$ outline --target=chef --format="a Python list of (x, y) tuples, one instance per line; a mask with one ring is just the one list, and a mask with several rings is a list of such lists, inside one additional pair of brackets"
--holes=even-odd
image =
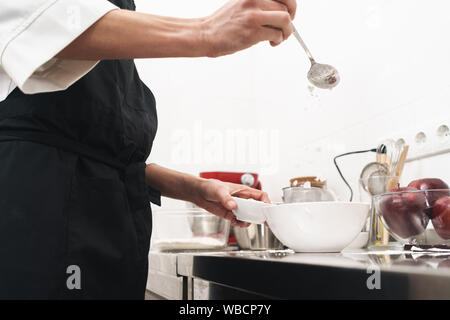
[(133, 59), (171, 57), (216, 57), (237, 52), (265, 40), (276, 47), (292, 33), (291, 23), (296, 11), (296, 0), (231, 0), (210, 16), (198, 19), (179, 19), (135, 12), (134, 0), (16, 0), (0, 2), (0, 299), (140, 299), (144, 297), (147, 274), (147, 261), (152, 225), (150, 202), (159, 205), (161, 195), (191, 202), (241, 227), (247, 226), (237, 220), (231, 211), (237, 206), (230, 195), (268, 201), (266, 193), (246, 187), (198, 178), (145, 162), (150, 153), (157, 128), (155, 97), (139, 78)]

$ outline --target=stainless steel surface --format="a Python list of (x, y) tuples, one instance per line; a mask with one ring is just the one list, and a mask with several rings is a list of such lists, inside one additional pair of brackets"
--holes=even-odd
[(270, 228), (265, 225), (261, 224), (252, 224), (247, 228), (233, 227), (233, 231), (238, 245), (240, 249), (245, 250), (268, 250), (272, 249), (274, 250), (283, 248), (283, 244), (278, 240), (270, 229)]
[(194, 278), (191, 277), (185, 277), (185, 279), (187, 278), (187, 281), (184, 281), (184, 283), (187, 287), (185, 291), (186, 291), (186, 297), (184, 297), (188, 300), (195, 300), (194, 293)]
[(210, 283), (211, 282), (200, 279), (193, 279), (193, 300), (207, 300), (211, 298), (210, 295)]
[(166, 300), (165, 298), (158, 295), (148, 290), (147, 290), (145, 294), (145, 300)]
[(293, 34), (294, 36), (300, 44), (306, 53), (311, 63), (312, 64), (316, 63), (315, 60), (312, 55), (302, 38), (296, 28), (295, 25), (292, 24), (293, 30)]
[(169, 275), (176, 276), (178, 275), (177, 266), (177, 260), (178, 258), (176, 254), (163, 253), (155, 252), (149, 252), (149, 269), (155, 271), (164, 273)]
[[(255, 296), (278, 298), (397, 298), (406, 299), (450, 299), (450, 255), (411, 252), (402, 250), (386, 251), (346, 250), (341, 253), (299, 254), (290, 250), (271, 250), (267, 251), (194, 252), (172, 254), (156, 253), (168, 261), (167, 255), (176, 256), (178, 278), (183, 277), (183, 286), (184, 298), (203, 299), (232, 299)], [(379, 273), (380, 289), (373, 290), (367, 287), (367, 282), (374, 270)], [(165, 292), (164, 296), (174, 296)], [(276, 274), (276, 277), (267, 276)]]
[(179, 300), (183, 299), (183, 277), (179, 276), (174, 276), (161, 272), (155, 271), (150, 269), (148, 274), (147, 289), (156, 294), (167, 299), (174, 300)]
[(335, 68), (330, 65), (317, 63), (298, 32), (295, 26), (292, 24), (293, 29), (293, 33), (295, 37), (305, 51), (311, 63), (311, 67), (308, 73), (308, 80), (315, 86), (319, 88), (326, 89), (330, 89), (338, 85), (340, 81), (340, 77), (338, 72)]
[(310, 188), (299, 186), (301, 187), (289, 187), (283, 188), (283, 200), (285, 203), (308, 202), (331, 201), (335, 201), (336, 199), (335, 195), (329, 190), (317, 187), (308, 187)]

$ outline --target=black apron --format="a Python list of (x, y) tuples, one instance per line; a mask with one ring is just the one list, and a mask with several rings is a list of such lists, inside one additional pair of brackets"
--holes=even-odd
[[(0, 299), (144, 299), (148, 269), (148, 253), (152, 226), (150, 201), (160, 205), (160, 193), (145, 186), (145, 162), (151, 150), (157, 127), (155, 100), (151, 92), (139, 79), (133, 60), (101, 61), (94, 69), (67, 90), (61, 92), (25, 95), (16, 88), (0, 106)], [(127, 0), (110, 0), (123, 9), (135, 10), (134, 2)]]

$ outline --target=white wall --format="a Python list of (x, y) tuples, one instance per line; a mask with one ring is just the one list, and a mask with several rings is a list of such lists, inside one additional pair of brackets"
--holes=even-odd
[[(280, 200), (281, 188), (287, 185), (289, 178), (302, 175), (320, 175), (328, 179), (332, 188), (343, 198), (347, 198), (347, 192), (332, 163), (332, 157), (338, 153), (375, 147), (383, 139), (404, 137), (412, 144), (410, 137), (423, 129), (432, 135), (440, 124), (450, 125), (450, 18), (450, 2), (445, 0), (423, 1), (413, 0), (301, 0), (295, 23), (318, 61), (331, 64), (338, 68), (342, 77), (342, 83), (332, 91), (310, 90), (306, 77), (310, 64), (294, 37), (275, 49), (264, 43), (232, 56), (215, 59), (158, 59), (137, 61), (141, 76), (157, 96), (160, 124), (158, 135), (150, 160), (172, 168), (196, 174), (205, 170), (254, 171), (262, 173), (263, 186), (275, 201)], [(158, 14), (185, 17), (205, 16), (225, 2), (217, 0), (136, 0), (138, 10)], [(449, 158), (449, 154), (407, 165), (404, 181), (420, 176), (441, 176), (450, 182)], [(374, 155), (363, 155), (341, 160), (343, 170), (355, 187), (362, 167), (374, 159)]]

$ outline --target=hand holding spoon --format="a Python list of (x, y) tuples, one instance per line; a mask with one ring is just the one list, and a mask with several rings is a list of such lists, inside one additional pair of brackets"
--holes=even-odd
[(340, 77), (338, 71), (334, 67), (330, 65), (317, 63), (312, 56), (312, 55), (293, 24), (293, 34), (305, 51), (309, 58), (311, 63), (311, 67), (308, 73), (308, 80), (315, 86), (322, 89), (331, 89), (337, 85), (340, 81)]

